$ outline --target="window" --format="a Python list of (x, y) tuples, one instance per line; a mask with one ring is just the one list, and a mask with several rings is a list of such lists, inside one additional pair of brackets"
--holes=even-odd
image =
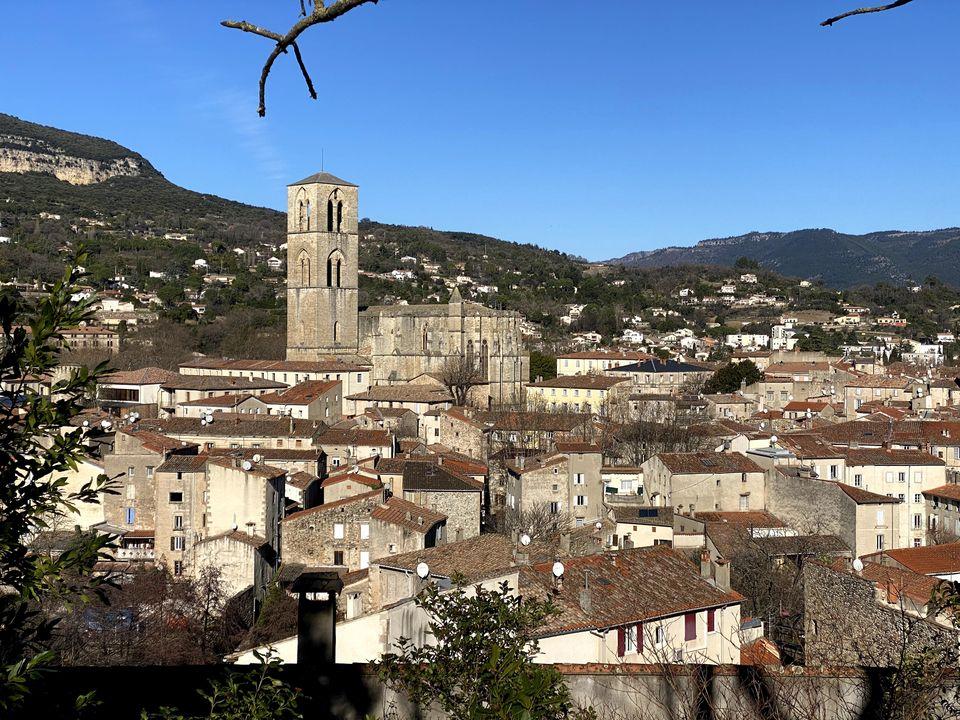
[(749, 494), (743, 494), (745, 495), (740, 495), (739, 500), (739, 510), (749, 510)]
[(126, 507), (125, 510), (125, 524), (134, 524), (136, 515), (135, 513), (135, 509), (132, 507)]
[(182, 530), (184, 526), (183, 521), (183, 515), (173, 515), (173, 528), (176, 530)]
[(625, 638), (625, 652), (630, 653), (637, 653), (637, 628), (635, 625), (626, 627), (624, 632)]
[(914, 503), (918, 503), (922, 502), (922, 495), (918, 493), (917, 493), (915, 494), (914, 495)]
[(898, 498), (902, 503), (905, 499), (905, 497), (904, 493), (898, 493)]
[(340, 523), (334, 523), (333, 534), (334, 539), (344, 539), (344, 524)]
[(154, 466), (146, 466), (146, 475), (147, 479), (149, 479), (153, 478), (154, 472)]
[(183, 573), (183, 562), (177, 559), (174, 563), (174, 576), (181, 576)]
[(921, 545), (921, 539), (919, 538), (914, 538), (913, 543), (913, 547), (920, 547)]
[(898, 475), (898, 482), (902, 482), (901, 483), (906, 481), (906, 473), (904, 472), (899, 472)]
[(923, 527), (922, 522), (922, 514), (913, 514), (913, 529), (919, 529)]
[(884, 535), (878, 534), (876, 537), (876, 548), (878, 551), (884, 549)]
[(583, 495), (577, 495), (575, 502), (576, 506), (581, 507), (587, 506), (588, 502), (587, 501), (587, 497)]
[(585, 482), (585, 475), (582, 473), (575, 473), (573, 481), (575, 485), (583, 485)]
[(129, 466), (127, 470), (127, 476), (131, 478), (135, 476), (135, 467), (133, 466)]
[(836, 480), (838, 477), (838, 466), (834, 464), (830, 465), (829, 476), (831, 480)]
[(550, 514), (555, 515), (559, 514), (559, 502), (551, 502), (550, 505)]
[(169, 503), (181, 503), (183, 500), (183, 492), (169, 492)]
[(691, 612), (684, 615), (684, 637), (685, 641), (697, 640), (697, 625), (696, 620), (697, 613)]
[(333, 552), (334, 556), (334, 560), (333, 565), (344, 565), (344, 554), (342, 550), (337, 550)]
[(369, 567), (370, 553), (367, 551), (361, 551), (360, 554), (359, 568), (362, 569)]
[(707, 611), (707, 632), (710, 633), (716, 632), (716, 620), (715, 615), (716, 611), (715, 609), (711, 609)]
[(184, 536), (178, 536), (170, 537), (170, 547), (171, 551), (183, 551), (185, 547), (185, 540)]
[(360, 528), (360, 539), (363, 540), (369, 539), (370, 535), (370, 527), (368, 523), (361, 523)]
[(654, 634), (654, 641), (656, 645), (660, 645), (664, 643), (664, 632), (663, 627), (659, 625), (655, 627)]

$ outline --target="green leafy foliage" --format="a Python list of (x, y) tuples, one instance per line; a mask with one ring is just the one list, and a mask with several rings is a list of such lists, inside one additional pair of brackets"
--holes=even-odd
[(111, 537), (78, 533), (69, 548), (55, 556), (32, 551), (27, 542), (48, 528), (51, 522), (80, 503), (96, 503), (102, 492), (111, 492), (111, 482), (103, 475), (74, 492), (66, 493), (64, 472), (75, 469), (82, 452), (81, 431), (61, 432), (80, 411), (82, 399), (92, 391), (97, 378), (106, 370), (105, 365), (77, 370), (53, 384), (49, 395), (37, 390), (36, 379), (51, 377), (57, 366), (63, 338), (61, 331), (89, 319), (89, 304), (70, 302), (78, 276), (72, 268), (87, 261), (82, 250), (69, 264), (62, 277), (30, 313), (18, 296), (0, 295), (0, 383), (0, 491), (0, 584), (5, 590), (0, 596), (0, 665), (5, 671), (0, 679), (0, 710), (12, 708), (23, 700), (31, 682), (54, 657), (42, 648), (54, 624), (39, 609), (42, 603), (56, 600), (62, 603), (83, 602), (88, 593), (100, 590), (106, 581), (90, 573), (111, 543)]
[(707, 394), (724, 393), (730, 393), (739, 390), (744, 382), (749, 385), (762, 380), (763, 374), (751, 360), (728, 364), (718, 369), (707, 381), (703, 388), (703, 392)]
[(399, 639), (395, 653), (385, 654), (378, 666), (380, 676), (388, 686), (407, 695), (412, 702), (422, 707), (436, 706), (453, 717), (472, 720), (509, 719), (541, 720), (570, 717), (575, 709), (560, 673), (551, 666), (533, 663), (538, 650), (533, 631), (556, 610), (550, 603), (516, 595), (505, 582), (496, 589), (455, 587), (451, 592), (442, 592), (433, 584), (422, 591), (415, 601), (430, 616), (429, 631), (437, 644), (418, 646), (408, 638)]

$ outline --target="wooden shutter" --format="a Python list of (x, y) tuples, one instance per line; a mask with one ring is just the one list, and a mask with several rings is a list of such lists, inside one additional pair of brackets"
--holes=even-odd
[(622, 627), (617, 628), (617, 653), (618, 657), (623, 657), (625, 654), (625, 647), (626, 643), (625, 632), (625, 628), (621, 626)]
[(638, 623), (636, 626), (637, 646), (637, 653), (643, 653), (644, 639), (643, 635), (644, 631), (644, 628), (642, 623)]
[(685, 613), (685, 641), (695, 640), (697, 635), (696, 626), (696, 612)]
[(715, 609), (709, 609), (707, 615), (707, 632), (715, 632)]

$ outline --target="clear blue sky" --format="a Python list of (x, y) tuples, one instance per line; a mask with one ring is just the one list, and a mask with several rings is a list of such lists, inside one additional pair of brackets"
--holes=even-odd
[(273, 208), (285, 205), (285, 184), (320, 169), (322, 149), (326, 169), (361, 185), (361, 215), (384, 221), (473, 231), (576, 253), (592, 259), (749, 231), (828, 227), (850, 232), (959, 225), (960, 171), (960, 42), (960, 4), (946, 0), (923, 0), (891, 13), (852, 19), (823, 30), (817, 22), (862, 0), (589, 1), (583, 0), (386, 0), (309, 31), (300, 43), (322, 98), (311, 102), (291, 56), (279, 59), (268, 87), (268, 118), (256, 117), (256, 84), (270, 41), (219, 27), (223, 18), (245, 19), (280, 30), (290, 25), (297, 0), (100, 0), (82, 3), (7, 1), (0, 26), (0, 110), (46, 124), (111, 138), (144, 154), (171, 180), (187, 187)]

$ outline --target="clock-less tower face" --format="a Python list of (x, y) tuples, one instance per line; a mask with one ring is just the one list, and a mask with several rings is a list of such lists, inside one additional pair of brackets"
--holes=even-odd
[(355, 354), (358, 349), (358, 186), (326, 173), (318, 173), (288, 186), (287, 270), (287, 360), (315, 360), (325, 356)]

